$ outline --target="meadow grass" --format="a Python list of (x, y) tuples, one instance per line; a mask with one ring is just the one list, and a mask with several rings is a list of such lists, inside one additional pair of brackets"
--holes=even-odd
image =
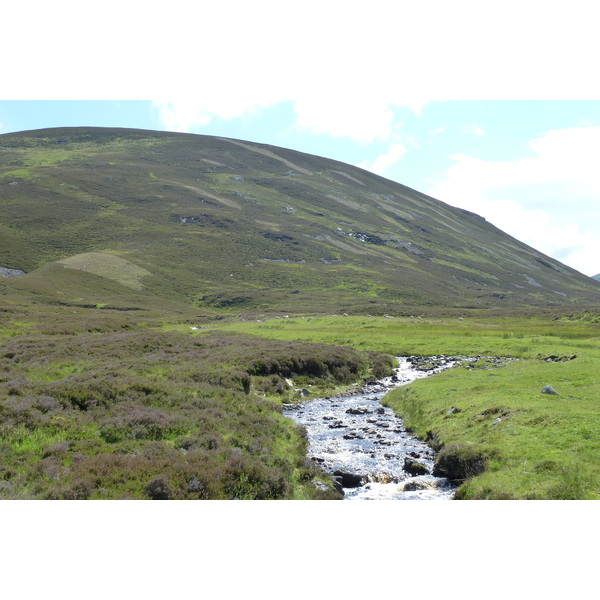
[[(387, 319), (338, 317), (277, 319), (261, 323), (227, 324), (227, 328), (271, 338), (340, 344), (362, 349), (377, 349), (396, 356), (426, 355), (497, 356), (517, 358), (500, 364), (480, 359), (390, 392), (383, 401), (404, 418), (406, 425), (419, 437), (430, 440), (436, 448), (470, 448), (485, 461), (485, 471), (462, 482), (456, 497), (467, 499), (600, 499), (600, 424), (598, 366), (600, 362), (600, 328), (593, 318), (469, 318), (462, 321), (446, 319)], [(551, 385), (560, 395), (544, 394), (542, 388)]]

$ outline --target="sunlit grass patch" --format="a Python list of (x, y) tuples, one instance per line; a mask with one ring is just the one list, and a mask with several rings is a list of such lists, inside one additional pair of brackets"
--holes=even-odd
[(57, 261), (69, 268), (81, 270), (103, 277), (107, 277), (135, 290), (140, 290), (144, 287), (141, 281), (143, 277), (151, 275), (149, 271), (129, 261), (114, 255), (103, 253), (91, 252), (73, 256), (65, 259)]
[[(403, 416), (407, 425), (424, 439), (432, 435), (444, 444), (474, 443), (489, 460), (485, 473), (466, 483), (459, 493), (461, 498), (591, 498), (600, 498), (600, 468), (596, 441), (600, 432), (600, 414), (596, 405), (600, 387), (584, 362), (551, 363), (531, 359), (508, 363), (504, 368), (487, 371), (458, 368), (389, 393), (385, 401)], [(560, 396), (540, 393), (549, 382), (560, 391)], [(585, 386), (576, 385), (579, 378), (587, 382)], [(448, 412), (454, 406), (458, 411)]]

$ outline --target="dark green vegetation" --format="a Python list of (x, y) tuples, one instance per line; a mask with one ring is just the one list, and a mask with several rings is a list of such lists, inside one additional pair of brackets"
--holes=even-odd
[(0, 293), (16, 290), (40, 297), (74, 303), (114, 303), (138, 307), (153, 296), (207, 309), (261, 310), (277, 309), (298, 314), (313, 312), (396, 313), (406, 305), (440, 307), (495, 307), (534, 306), (594, 302), (600, 292), (600, 284), (511, 238), (480, 217), (350, 165), (281, 148), (215, 137), (124, 129), (64, 128), (0, 135), (0, 267), (25, 270), (27, 275), (1, 282)]
[[(521, 357), (497, 369), (484, 362), (420, 382), (388, 398), (415, 431), (441, 449), (439, 468), (461, 472), (460, 498), (598, 498), (598, 341), (600, 284), (507, 236), (481, 218), (349, 165), (284, 149), (214, 137), (120, 129), (73, 128), (0, 135), (0, 498), (337, 498), (326, 477), (306, 461), (303, 432), (281, 415), (281, 401), (297, 398), (298, 387), (321, 393), (390, 371), (390, 355), (480, 354)], [(561, 396), (540, 395), (543, 385), (553, 385)]]

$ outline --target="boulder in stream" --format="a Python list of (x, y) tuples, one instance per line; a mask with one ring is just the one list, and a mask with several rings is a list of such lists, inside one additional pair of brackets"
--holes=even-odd
[(414, 479), (409, 481), (405, 483), (402, 490), (406, 492), (411, 491), (417, 491), (429, 489), (433, 487), (431, 483), (423, 480)]
[(427, 466), (411, 457), (406, 457), (403, 466), (403, 470), (409, 474), (415, 476), (429, 474)]
[(370, 412), (367, 407), (359, 406), (357, 407), (352, 407), (346, 410), (346, 414), (351, 414), (358, 415), (369, 414)]
[(351, 488), (360, 487), (363, 483), (363, 476), (356, 474), (340, 470), (333, 471), (333, 477), (339, 481), (343, 487), (347, 488)]

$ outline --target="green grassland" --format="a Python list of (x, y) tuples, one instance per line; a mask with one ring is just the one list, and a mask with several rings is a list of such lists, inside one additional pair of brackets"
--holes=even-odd
[[(600, 315), (596, 312), (505, 315), (463, 311), (464, 317), (416, 315), (403, 317), (299, 316), (230, 315), (225, 311), (208, 311), (160, 299), (136, 307), (136, 291), (121, 285), (131, 294), (102, 305), (90, 304), (90, 298), (75, 298), (51, 304), (17, 294), (3, 296), (0, 316), (0, 497), (57, 499), (166, 498), (196, 499), (339, 498), (327, 477), (305, 459), (306, 441), (301, 430), (281, 414), (281, 403), (300, 400), (296, 389), (307, 387), (315, 394), (332, 394), (363, 380), (389, 373), (390, 357), (404, 355), (458, 355), (479, 357), (469, 363), (389, 393), (385, 399), (415, 433), (443, 454), (486, 465), (483, 471), (463, 473), (458, 498), (593, 499), (600, 497), (598, 443), (599, 427), (597, 365), (600, 358)], [(498, 365), (485, 359), (486, 355), (516, 358)], [(561, 396), (540, 393), (550, 384)], [(82, 274), (76, 269), (62, 269), (65, 273)], [(316, 488), (315, 480), (330, 487)]]
[[(362, 349), (377, 349), (396, 356), (424, 355), (497, 356), (516, 358), (499, 366), (483, 358), (393, 391), (383, 401), (403, 417), (407, 426), (437, 449), (461, 456), (465, 454), (485, 462), (485, 471), (472, 477), (466, 472), (458, 494), (459, 499), (598, 499), (600, 495), (600, 412), (598, 406), (600, 390), (596, 371), (600, 360), (600, 320), (597, 314), (587, 313), (568, 317), (526, 318), (471, 316), (464, 319), (416, 318), (395, 319), (334, 317), (274, 320), (262, 323), (226, 325), (228, 329), (279, 339), (342, 344)], [(542, 394), (541, 389), (551, 385), (560, 395)]]

